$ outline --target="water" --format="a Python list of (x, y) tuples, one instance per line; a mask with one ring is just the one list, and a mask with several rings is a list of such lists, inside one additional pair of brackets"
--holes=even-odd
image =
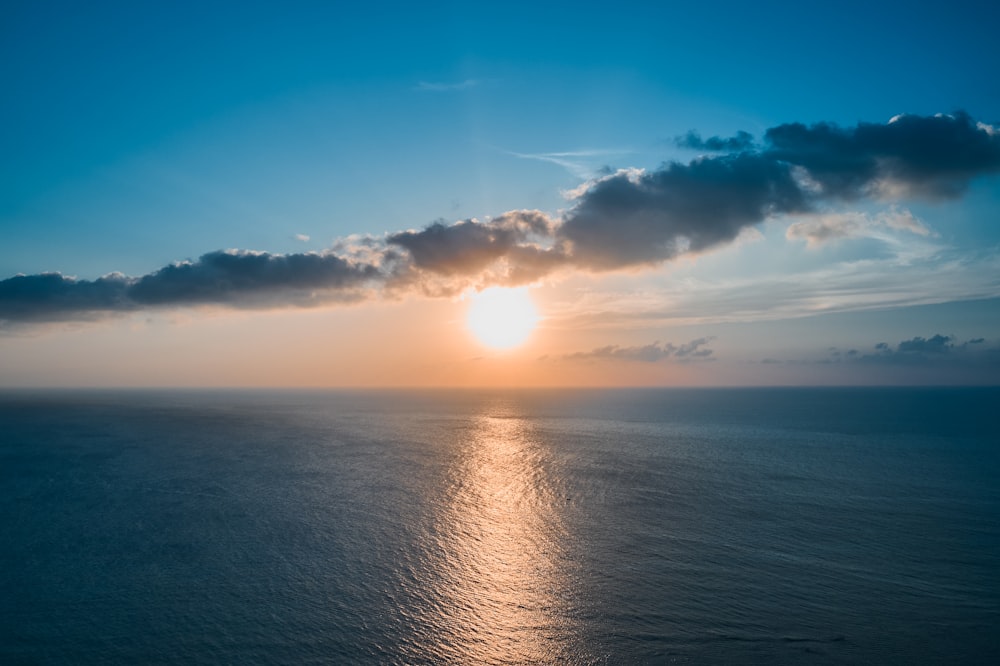
[(0, 662), (7, 664), (184, 663), (406, 663), (610, 663), (999, 663), (1000, 651), (1000, 430), (996, 422), (999, 389), (762, 389), (750, 390), (317, 392), (65, 391), (0, 393)]

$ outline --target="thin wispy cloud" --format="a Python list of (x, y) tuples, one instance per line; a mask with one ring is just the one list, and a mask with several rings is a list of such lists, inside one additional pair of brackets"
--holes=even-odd
[(606, 158), (619, 157), (630, 154), (632, 150), (620, 149), (596, 149), (590, 150), (567, 151), (542, 153), (523, 153), (505, 150), (504, 153), (519, 158), (550, 163), (561, 167), (578, 179), (588, 181), (598, 178), (606, 167)]
[(421, 81), (413, 88), (418, 91), (427, 92), (446, 92), (466, 90), (481, 85), (482, 81), (478, 79), (465, 79), (465, 80), (454, 82), (443, 82)]
[(867, 238), (891, 241), (886, 232), (896, 232), (901, 231), (924, 237), (933, 235), (932, 231), (908, 209), (893, 208), (874, 214), (854, 211), (820, 214), (792, 224), (786, 229), (786, 237), (790, 240), (804, 240), (811, 249), (840, 240)]
[(549, 316), (550, 324), (569, 329), (626, 329), (639, 325), (646, 327), (740, 323), (785, 320), (825, 314), (885, 309), (987, 299), (1000, 297), (1000, 261), (989, 252), (975, 257), (965, 256), (946, 248), (920, 259), (889, 257), (840, 262), (804, 270), (781, 269), (769, 274), (727, 279), (697, 279), (676, 277), (664, 281), (655, 288), (630, 289), (626, 291), (589, 291)]
[[(805, 226), (790, 227), (789, 237), (817, 244), (853, 235), (891, 232), (924, 238), (931, 230), (902, 207), (880, 216), (839, 216), (831, 210), (860, 201), (895, 201), (909, 196), (933, 201), (960, 197), (973, 179), (1000, 171), (1000, 133), (962, 113), (933, 116), (900, 116), (885, 124), (861, 123), (848, 129), (824, 123), (808, 126), (795, 122), (766, 130), (761, 148), (699, 157), (687, 163), (671, 162), (654, 171), (626, 169), (598, 177), (579, 190), (569, 209), (557, 216), (538, 211), (511, 211), (483, 222), (473, 218), (373, 237), (346, 239), (325, 252), (278, 254), (232, 250), (211, 252), (194, 261), (179, 262), (137, 278), (114, 273), (90, 282), (54, 274), (22, 275), (0, 281), (0, 322), (82, 318), (143, 308), (194, 305), (269, 307), (280, 305), (314, 305), (411, 291), (431, 295), (454, 295), (471, 287), (524, 285), (561, 272), (601, 272), (644, 269), (729, 246), (767, 219), (800, 216)], [(917, 289), (899, 281), (901, 261), (854, 265), (852, 272), (836, 268), (823, 278), (839, 292), (817, 279), (775, 282), (776, 290), (762, 291), (759, 282), (750, 281), (748, 289), (760, 292), (749, 303), (769, 301), (775, 311), (790, 301), (801, 314), (804, 300), (817, 312), (844, 307), (862, 307), (873, 292), (882, 293), (879, 303), (892, 302), (896, 288), (900, 304), (941, 297), (945, 290)], [(983, 298), (1000, 294), (995, 278), (964, 286), (963, 298), (980, 288)], [(730, 313), (747, 310), (747, 300), (732, 301)], [(715, 294), (715, 305), (726, 301), (728, 294)], [(917, 253), (909, 261), (917, 265), (924, 255)], [(570, 159), (557, 152), (549, 160)], [(934, 267), (947, 273), (948, 265)]]

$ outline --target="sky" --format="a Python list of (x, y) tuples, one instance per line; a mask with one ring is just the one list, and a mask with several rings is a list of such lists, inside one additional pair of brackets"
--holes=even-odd
[[(1000, 369), (1000, 43), (1000, 6), (982, 2), (918, 3), (592, 3), (420, 3), (234, 2), (165, 3), (13, 1), (0, 8), (0, 329), (0, 386), (530, 386), (997, 385)], [(504, 350), (489, 347), (466, 322), (478, 293), (513, 288), (533, 301), (538, 323), (524, 342)]]

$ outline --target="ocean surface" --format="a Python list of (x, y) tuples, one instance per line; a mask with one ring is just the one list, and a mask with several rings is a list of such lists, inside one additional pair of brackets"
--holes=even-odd
[(828, 664), (1000, 664), (1000, 389), (719, 389), (709, 390), (355, 391), (4, 391), (0, 400), (0, 664)]

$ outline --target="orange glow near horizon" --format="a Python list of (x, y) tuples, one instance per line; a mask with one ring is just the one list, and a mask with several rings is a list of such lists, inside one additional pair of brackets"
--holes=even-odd
[[(627, 339), (610, 329), (578, 323), (565, 306), (566, 297), (548, 284), (530, 289), (498, 290), (519, 292), (537, 304), (535, 324), (518, 347), (492, 348), (476, 338), (466, 318), (475, 296), (459, 302), (443, 298), (408, 298), (326, 308), (260, 311), (209, 309), (146, 312), (84, 324), (62, 325), (32, 335), (0, 337), (0, 384), (25, 386), (339, 388), (660, 386), (705, 384), (718, 379), (722, 364), (645, 363), (574, 355), (610, 344), (637, 345), (658, 337), (680, 341), (686, 333), (657, 330)], [(738, 382), (747, 383), (752, 376), (736, 376)], [(58, 333), (60, 345), (50, 344)]]

